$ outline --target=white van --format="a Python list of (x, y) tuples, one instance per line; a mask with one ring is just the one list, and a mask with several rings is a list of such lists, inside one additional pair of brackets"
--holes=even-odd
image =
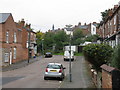
[[(70, 54), (69, 51), (64, 51), (64, 61), (68, 60), (69, 62), (70, 58)], [(74, 59), (74, 53), (75, 52), (71, 51), (71, 61), (75, 60)]]

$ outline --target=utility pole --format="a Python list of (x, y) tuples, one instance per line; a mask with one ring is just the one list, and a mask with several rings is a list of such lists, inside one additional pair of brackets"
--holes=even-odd
[(29, 28), (28, 33), (28, 62), (29, 64), (30, 54), (30, 41), (31, 33), (29, 32), (31, 32)]
[(42, 39), (42, 53), (44, 57), (44, 41), (43, 43), (44, 39)]
[(71, 29), (72, 25), (66, 25), (66, 29), (70, 31), (70, 35), (69, 46), (69, 53), (70, 57), (69, 62), (69, 76), (70, 82), (72, 82), (72, 78), (71, 67), (71, 37), (72, 27)]

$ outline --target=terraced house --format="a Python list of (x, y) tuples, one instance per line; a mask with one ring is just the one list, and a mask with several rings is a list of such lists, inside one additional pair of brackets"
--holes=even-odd
[[(15, 63), (22, 60), (27, 60), (28, 58), (28, 40), (31, 40), (30, 41), (30, 55), (31, 57), (35, 55), (36, 53), (36, 33), (31, 30), (30, 24), (25, 24), (25, 21), (23, 19), (17, 23), (15, 22), (14, 21), (13, 17), (11, 13), (0, 13), (1, 18), (0, 19), (0, 42), (1, 46), (0, 44), (0, 49), (2, 53), (2, 66), (7, 65), (11, 65), (9, 64)], [(29, 39), (29, 35), (30, 35), (30, 39)]]
[(106, 21), (101, 22), (99, 28), (100, 35), (104, 40), (105, 43), (107, 43), (113, 47), (119, 44), (120, 44), (120, 5), (114, 5), (114, 8), (108, 10), (108, 15), (105, 20)]

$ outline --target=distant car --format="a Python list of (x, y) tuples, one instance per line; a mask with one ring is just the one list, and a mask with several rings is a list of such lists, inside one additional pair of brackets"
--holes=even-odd
[[(64, 51), (64, 61), (69, 61), (70, 59), (70, 52), (68, 51)], [(75, 52), (71, 51), (71, 61), (75, 60), (74, 59), (74, 53)]]
[(50, 52), (46, 52), (45, 55), (45, 57), (52, 57), (52, 53)]
[(59, 63), (49, 63), (46, 68), (44, 76), (44, 80), (46, 80), (48, 78), (58, 78), (62, 81), (63, 80), (65, 75), (64, 71), (65, 67), (63, 67), (63, 65)]

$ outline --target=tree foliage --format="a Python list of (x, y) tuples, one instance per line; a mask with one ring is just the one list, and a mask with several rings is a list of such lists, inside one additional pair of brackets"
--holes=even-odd
[(99, 37), (98, 35), (92, 35), (87, 37), (86, 36), (85, 41), (93, 42), (96, 42)]
[(44, 35), (45, 34), (40, 31), (39, 30), (36, 34), (37, 42), (36, 40), (37, 44), (37, 52), (40, 52), (41, 50), (42, 44), (42, 40), (44, 36)]
[(105, 20), (108, 16), (108, 10), (103, 11), (105, 12), (101, 12), (102, 20), (105, 21)]
[(72, 40), (72, 44), (77, 45), (81, 45), (79, 44), (83, 43), (83, 38), (84, 36), (81, 29), (78, 28), (74, 30)]

